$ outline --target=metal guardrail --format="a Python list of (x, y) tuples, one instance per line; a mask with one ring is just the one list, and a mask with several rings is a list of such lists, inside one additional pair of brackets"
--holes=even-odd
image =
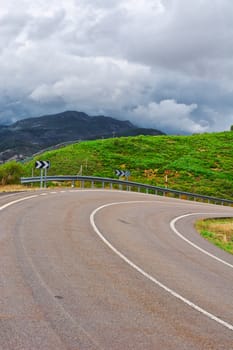
[(187, 199), (205, 202), (224, 205), (233, 206), (233, 201), (231, 200), (218, 198), (197, 194), (165, 188), (134, 182), (110, 178), (97, 177), (87, 176), (78, 176), (44, 176), (41, 178), (40, 176), (36, 177), (21, 177), (21, 184), (27, 184), (40, 182), (42, 186), (46, 187), (46, 182), (53, 182), (66, 181), (71, 182), (73, 188), (75, 186), (75, 182), (78, 181), (80, 182), (80, 187), (85, 189), (85, 183), (87, 182), (89, 187), (94, 188), (96, 183), (101, 183), (103, 188), (105, 188), (107, 183), (112, 190), (113, 185), (118, 185), (119, 190), (135, 191), (135, 188), (139, 192), (143, 191), (147, 193), (166, 196), (171, 196), (182, 199)]

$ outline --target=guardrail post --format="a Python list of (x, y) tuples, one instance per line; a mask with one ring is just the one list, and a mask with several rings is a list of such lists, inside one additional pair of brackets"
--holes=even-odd
[(91, 188), (94, 188), (94, 181), (92, 181), (91, 184)]

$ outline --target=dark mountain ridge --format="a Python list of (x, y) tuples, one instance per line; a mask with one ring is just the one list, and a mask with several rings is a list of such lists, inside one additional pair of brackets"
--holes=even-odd
[(67, 111), (59, 114), (41, 116), (41, 117), (23, 119), (11, 125), (5, 126), (0, 126), (0, 163), (10, 159), (22, 159), (48, 147), (66, 142), (82, 140), (87, 140), (103, 138), (108, 138), (117, 136), (135, 136), (140, 134), (147, 135), (163, 135), (161, 131), (154, 129), (138, 128), (129, 121), (123, 121), (104, 116), (90, 116), (82, 112), (71, 111)]

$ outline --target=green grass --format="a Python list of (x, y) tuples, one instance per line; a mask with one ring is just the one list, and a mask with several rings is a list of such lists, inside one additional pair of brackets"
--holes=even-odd
[[(20, 175), (24, 176), (39, 175), (40, 171), (34, 168), (35, 160), (50, 160), (51, 166), (48, 172), (49, 175), (77, 175), (82, 165), (82, 174), (92, 176), (115, 177), (115, 169), (121, 169), (130, 170), (131, 174), (130, 180), (164, 187), (166, 173), (168, 178), (168, 187), (174, 189), (229, 199), (233, 199), (233, 132), (223, 132), (221, 133), (201, 134), (189, 136), (147, 136), (125, 137), (92, 141), (83, 142), (75, 144), (56, 150), (47, 152), (26, 163), (21, 166)], [(0, 182), (1, 180), (1, 172), (4, 173), (4, 164), (0, 168)], [(16, 181), (19, 177), (10, 177)]]
[(206, 239), (220, 248), (228, 252), (228, 253), (233, 254), (233, 218), (220, 218), (216, 219), (212, 219), (198, 220), (196, 223), (196, 228), (199, 233)]

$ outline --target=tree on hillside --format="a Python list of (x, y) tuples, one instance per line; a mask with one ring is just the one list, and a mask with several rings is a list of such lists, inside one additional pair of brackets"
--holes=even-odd
[(6, 163), (0, 167), (0, 184), (4, 185), (9, 184), (16, 184), (20, 182), (20, 177), (21, 177), (23, 173), (23, 169), (21, 164), (16, 162), (8, 162), (10, 163)]

